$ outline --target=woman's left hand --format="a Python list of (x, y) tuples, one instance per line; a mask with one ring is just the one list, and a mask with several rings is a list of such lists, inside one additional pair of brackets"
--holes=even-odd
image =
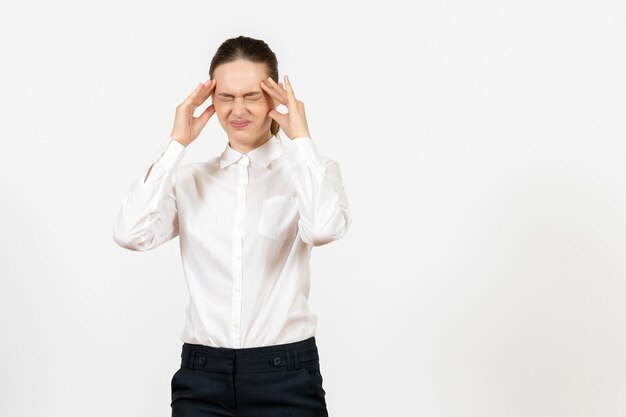
[(285, 74), (284, 81), (286, 89), (281, 84), (279, 85), (270, 77), (266, 80), (260, 81), (261, 88), (274, 99), (274, 101), (287, 107), (288, 113), (284, 114), (279, 112), (275, 109), (270, 109), (267, 114), (277, 122), (288, 137), (292, 140), (298, 137), (310, 137), (305, 113), (304, 104), (302, 101), (296, 99), (293, 89), (287, 76)]

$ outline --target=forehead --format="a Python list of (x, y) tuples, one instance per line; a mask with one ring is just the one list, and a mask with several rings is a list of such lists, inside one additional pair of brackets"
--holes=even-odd
[(214, 78), (216, 81), (216, 94), (221, 92), (234, 94), (239, 93), (246, 93), (254, 91), (261, 92), (260, 82), (267, 77), (264, 63), (255, 63), (243, 60), (236, 61), (222, 64), (217, 67), (214, 72)]

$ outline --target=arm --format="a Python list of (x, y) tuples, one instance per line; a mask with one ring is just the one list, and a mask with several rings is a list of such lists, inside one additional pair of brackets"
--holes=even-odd
[(302, 240), (306, 243), (315, 246), (321, 246), (339, 239), (345, 235), (350, 227), (352, 220), (347, 198), (342, 181), (339, 164), (335, 161), (319, 154), (315, 145), (310, 137), (298, 137), (293, 139), (287, 148), (292, 167), (292, 179), (298, 194), (300, 218), (299, 223)]
[(185, 146), (172, 138), (167, 138), (161, 145), (153, 163), (146, 172), (142, 172), (141, 177), (135, 179), (123, 200), (114, 224), (113, 233), (113, 240), (120, 246), (130, 250), (141, 251), (153, 249), (179, 235), (177, 207), (175, 193), (176, 169), (184, 155)]

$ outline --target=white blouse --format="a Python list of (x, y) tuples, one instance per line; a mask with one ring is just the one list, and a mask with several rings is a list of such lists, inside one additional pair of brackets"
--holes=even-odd
[(160, 146), (145, 184), (146, 171), (134, 181), (124, 199), (114, 224), (113, 239), (119, 246), (136, 251), (151, 250), (179, 235), (181, 258), (190, 297), (186, 310), (186, 324), (180, 336), (183, 342), (219, 347), (241, 348), (280, 344), (303, 340), (315, 335), (317, 316), (309, 310), (310, 271), (309, 260), (312, 247), (326, 244), (344, 237), (351, 224), (351, 215), (337, 162), (318, 153), (316, 146), (310, 137), (301, 137), (290, 140), (272, 136), (268, 141), (244, 155), (227, 145), (221, 155), (204, 162), (179, 165), (185, 153), (185, 146), (169, 137)]

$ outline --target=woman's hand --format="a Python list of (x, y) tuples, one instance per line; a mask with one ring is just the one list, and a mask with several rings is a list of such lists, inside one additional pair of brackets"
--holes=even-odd
[(268, 93), (275, 101), (287, 107), (288, 111), (286, 114), (280, 113), (275, 109), (269, 109), (268, 114), (272, 119), (276, 120), (287, 136), (292, 140), (298, 137), (310, 137), (305, 113), (304, 104), (302, 101), (296, 99), (293, 89), (287, 76), (285, 74), (284, 81), (286, 89), (281, 84), (279, 85), (270, 77), (260, 83), (262, 89)]
[(185, 146), (187, 146), (198, 137), (200, 133), (210, 118), (216, 112), (213, 103), (207, 107), (200, 116), (194, 118), (194, 112), (199, 106), (203, 104), (212, 93), (217, 82), (214, 80), (208, 80), (204, 83), (199, 83), (193, 92), (180, 104), (176, 107), (175, 120), (170, 137), (176, 140)]

